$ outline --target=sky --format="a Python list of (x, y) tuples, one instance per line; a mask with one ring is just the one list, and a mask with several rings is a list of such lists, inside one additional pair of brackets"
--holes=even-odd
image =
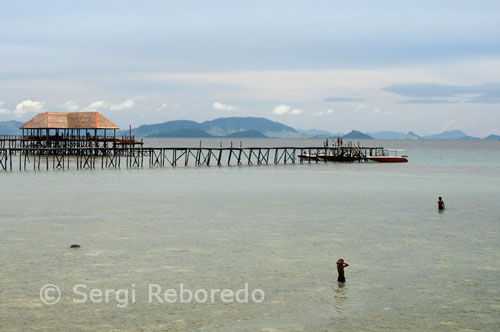
[(500, 133), (500, 1), (313, 1), (102, 1), (18, 1), (0, 1), (0, 121), (12, 120), (25, 121), (41, 111), (98, 111), (123, 128), (180, 119), (203, 121), (220, 117), (239, 116), (264, 117), (297, 128), (347, 132), (353, 129), (369, 132), (385, 130), (410, 131), (423, 135), (458, 129), (479, 137)]

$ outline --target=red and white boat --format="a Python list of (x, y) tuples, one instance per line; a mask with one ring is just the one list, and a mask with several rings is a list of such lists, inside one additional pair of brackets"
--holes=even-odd
[(367, 159), (371, 161), (386, 163), (403, 163), (408, 162), (408, 156), (405, 150), (387, 149), (378, 149), (374, 151), (374, 155), (367, 156)]

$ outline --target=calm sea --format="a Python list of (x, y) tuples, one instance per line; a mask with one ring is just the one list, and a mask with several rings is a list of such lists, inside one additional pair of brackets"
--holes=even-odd
[[(494, 331), (500, 327), (500, 142), (472, 141), (367, 141), (360, 144), (407, 149), (410, 159), (409, 164), (379, 164), (373, 163), (211, 167), (146, 168), (142, 169), (5, 172), (0, 175), (0, 331), (402, 331)], [(249, 292), (259, 288), (266, 294), (263, 303), (223, 303), (219, 297), (212, 303), (148, 303), (148, 288), (150, 284), (179, 290), (180, 284), (191, 290), (231, 289), (235, 291), (248, 284)], [(83, 292), (128, 289), (130, 302), (123, 309), (113, 294), (106, 300), (74, 303), (84, 295), (76, 295), (72, 288), (79, 283), (85, 285)], [(317, 140), (243, 140), (243, 146), (321, 145)], [(40, 289), (47, 284), (56, 284), (63, 294), (58, 304), (46, 305), (40, 299)], [(145, 142), (151, 146), (199, 146), (199, 140), (152, 140)], [(336, 261), (339, 257), (348, 262), (345, 286), (336, 282)], [(437, 196), (442, 196), (447, 206), (445, 213), (437, 212)], [(203, 140), (203, 146), (219, 146), (219, 140)], [(73, 244), (82, 245), (77, 251), (68, 247)], [(136, 293), (135, 304), (130, 299), (133, 289)]]

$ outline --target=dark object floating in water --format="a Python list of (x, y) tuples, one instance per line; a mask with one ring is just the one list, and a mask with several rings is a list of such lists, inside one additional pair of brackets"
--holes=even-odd
[(77, 244), (74, 244), (69, 247), (72, 248), (76, 249), (81, 247), (81, 246)]

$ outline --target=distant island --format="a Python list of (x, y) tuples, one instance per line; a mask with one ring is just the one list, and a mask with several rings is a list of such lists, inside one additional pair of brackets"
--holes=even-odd
[(21, 135), (21, 131), (19, 128), (25, 123), (13, 120), (12, 120), (10, 121), (6, 121), (0, 122), (0, 135)]
[[(168, 137), (191, 138), (304, 138), (308, 135), (301, 134), (293, 128), (280, 123), (263, 118), (249, 117), (226, 117), (200, 123), (188, 120), (179, 120), (147, 125), (142, 125), (136, 128), (132, 129), (132, 135), (139, 137)], [(122, 131), (118, 134), (128, 135), (128, 131)]]
[[(472, 137), (459, 130), (445, 131), (439, 134), (420, 136), (411, 131), (407, 133), (395, 131), (362, 132), (357, 130), (353, 130), (346, 134), (313, 129), (306, 130), (298, 129), (265, 118), (251, 117), (227, 117), (201, 122), (186, 120), (177, 120), (154, 124), (146, 124), (132, 129), (132, 136), (148, 138), (236, 138), (248, 139), (271, 138), (299, 138), (322, 139), (335, 139), (339, 137), (352, 140), (359, 139), (426, 140), (478, 140), (482, 138)], [(22, 131), (18, 128), (24, 123), (13, 120), (0, 122), (0, 135), (20, 135)], [(483, 140), (500, 140), (500, 135), (490, 135)], [(118, 136), (130, 135), (128, 129), (117, 132)]]
[(345, 135), (343, 135), (343, 138), (348, 139), (374, 139), (372, 136), (368, 135), (356, 130), (352, 130), (351, 132)]
[(500, 136), (498, 135), (490, 135), (485, 138), (483, 139), (486, 140), (500, 140)]

